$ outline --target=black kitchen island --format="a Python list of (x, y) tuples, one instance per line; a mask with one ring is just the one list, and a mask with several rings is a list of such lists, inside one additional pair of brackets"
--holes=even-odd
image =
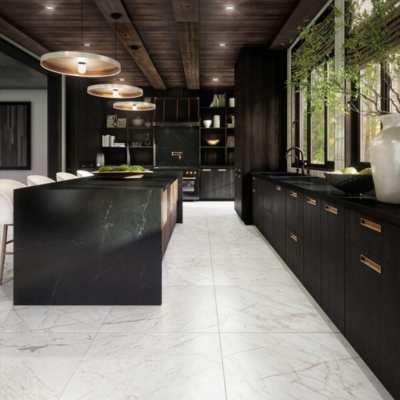
[(14, 275), (14, 305), (160, 305), (162, 300), (162, 258), (177, 220), (178, 196), (178, 181), (176, 177), (156, 174), (142, 179), (112, 180), (89, 178), (26, 188), (16, 191), (14, 201), (15, 212)]

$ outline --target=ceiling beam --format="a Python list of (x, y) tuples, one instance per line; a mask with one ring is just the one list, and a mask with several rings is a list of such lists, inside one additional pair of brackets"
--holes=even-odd
[(299, 28), (303, 27), (306, 23), (312, 21), (316, 15), (320, 12), (323, 7), (327, 4), (328, 0), (315, 0), (311, 1), (307, 0), (300, 0), (297, 6), (271, 44), (271, 48), (285, 48), (289, 47), (292, 42), (298, 37), (299, 33)]
[(200, 71), (199, 60), (200, 46), (199, 23), (199, 0), (172, 0), (172, 4), (175, 18), (177, 25), (177, 37), (181, 55), (186, 82), (187, 89), (200, 89)]
[[(121, 0), (93, 0), (106, 20), (117, 34), (120, 41), (134, 60), (136, 64), (153, 88), (161, 90), (165, 90), (166, 86), (162, 78), (152, 60), (139, 33), (131, 19), (126, 9)], [(117, 15), (121, 16), (117, 20), (112, 17)]]
[(0, 35), (14, 43), (30, 53), (35, 56), (39, 57), (43, 54), (49, 52), (47, 48), (43, 46), (32, 38), (20, 30), (0, 16)]

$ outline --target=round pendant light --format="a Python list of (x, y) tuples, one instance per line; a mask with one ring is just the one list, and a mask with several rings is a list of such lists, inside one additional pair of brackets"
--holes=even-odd
[(143, 91), (141, 88), (125, 84), (95, 84), (97, 85), (92, 85), (87, 88), (87, 93), (90, 95), (105, 98), (125, 99), (143, 97)]
[[(41, 56), (40, 63), (43, 68), (49, 71), (60, 74), (77, 77), (93, 78), (97, 78), (113, 76), (119, 74), (121, 71), (121, 66), (119, 62), (114, 59), (103, 55), (81, 51), (57, 51), (47, 53)], [(81, 44), (82, 48), (85, 47), (84, 32), (84, 0), (81, 0)]]
[(70, 76), (92, 78), (96, 78), (112, 76), (119, 74), (121, 70), (121, 66), (119, 62), (109, 57), (98, 54), (74, 51), (58, 51), (44, 54), (41, 58), (40, 63), (43, 68), (52, 72)]
[(113, 104), (113, 108), (117, 110), (126, 111), (136, 111), (140, 112), (148, 111), (152, 111), (156, 109), (156, 105), (153, 103), (147, 102), (131, 101), (127, 101), (125, 102), (117, 102)]

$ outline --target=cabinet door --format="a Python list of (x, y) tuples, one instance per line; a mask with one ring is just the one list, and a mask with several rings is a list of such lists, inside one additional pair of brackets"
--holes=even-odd
[(272, 210), (272, 225), (271, 229), (273, 230), (271, 243), (283, 259), (286, 259), (286, 194), (284, 189), (280, 184), (275, 184), (274, 186)]
[(242, 217), (242, 195), (243, 187), (241, 170), (239, 169), (235, 169), (234, 183), (235, 199), (235, 210), (239, 217)]
[(215, 175), (213, 170), (211, 169), (204, 168), (201, 170), (200, 191), (200, 196), (201, 200), (214, 200), (215, 198), (215, 185), (216, 187), (215, 179)]
[(303, 242), (302, 238), (303, 234), (303, 194), (289, 188), (286, 193), (286, 252), (288, 265), (299, 279), (302, 280), (303, 270)]
[(252, 180), (252, 186), (253, 184), (252, 191), (252, 204), (253, 222), (256, 227), (262, 232), (262, 193), (262, 180), (255, 177), (253, 177)]
[(322, 256), (321, 273), (321, 305), (330, 318), (343, 333), (344, 331), (344, 291), (345, 283), (344, 279), (345, 263), (345, 225), (344, 212), (343, 208), (337, 206), (329, 203), (323, 203), (321, 226), (323, 227), (321, 234), (321, 252)]
[(399, 366), (400, 354), (399, 338), (400, 338), (400, 279), (399, 256), (400, 242), (400, 228), (389, 225), (385, 225), (384, 258), (384, 270), (382, 275), (383, 281), (383, 336), (382, 340), (383, 356), (383, 367), (381, 379), (396, 400), (400, 398), (400, 370)]
[[(362, 216), (355, 212), (348, 212), (346, 216), (346, 241), (347, 245), (346, 258), (346, 300), (345, 304), (346, 318), (346, 336), (352, 345), (366, 362), (377, 376), (381, 375), (382, 361), (382, 309), (383, 281), (382, 277), (383, 271), (383, 229), (381, 224), (376, 221)], [(379, 232), (367, 226), (371, 226), (379, 227)], [(368, 221), (369, 225), (363, 222)]]
[(304, 202), (304, 219), (303, 248), (304, 252), (303, 261), (303, 277), (302, 281), (304, 285), (314, 298), (318, 301), (320, 301), (321, 288), (321, 203), (319, 199), (305, 195)]
[(233, 188), (234, 184), (233, 177), (233, 169), (221, 168), (213, 171), (216, 175), (215, 179), (216, 183), (215, 192), (215, 200), (233, 200), (234, 196), (233, 194), (234, 190)]

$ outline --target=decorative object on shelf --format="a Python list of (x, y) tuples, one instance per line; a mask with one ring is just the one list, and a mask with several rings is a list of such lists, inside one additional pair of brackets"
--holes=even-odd
[(235, 128), (235, 116), (233, 115), (229, 115), (227, 123), (227, 128), (231, 128), (229, 129)]
[(371, 144), (370, 151), (371, 164), (377, 199), (382, 202), (393, 204), (400, 204), (400, 118), (400, 114), (389, 114), (381, 117), (383, 125), (383, 129), (379, 136), (374, 139)]
[(108, 84), (100, 84), (90, 85), (87, 89), (87, 94), (98, 97), (107, 98), (122, 99), (137, 98), (143, 96), (143, 91), (141, 88), (125, 84), (115, 84), (112, 83)]
[(212, 120), (204, 120), (203, 123), (204, 127), (208, 129), (209, 128), (212, 126)]
[(118, 118), (117, 123), (117, 127), (120, 128), (126, 128), (127, 123), (127, 119), (125, 118)]
[(104, 166), (99, 168), (94, 174), (96, 176), (101, 178), (112, 179), (123, 179), (142, 178), (146, 174), (152, 174), (154, 171), (146, 170), (143, 166), (137, 165), (130, 166), (126, 164), (118, 166)]
[[(109, 57), (93, 53), (78, 51), (58, 51), (43, 54), (40, 59), (40, 65), (45, 69), (52, 72), (64, 75), (72, 76), (76, 77), (95, 78), (113, 76), (119, 74), (121, 70), (121, 66), (118, 61)], [(81, 10), (81, 46), (84, 47), (84, 0), (81, 0), (80, 6)]]
[(151, 128), (152, 127), (152, 123), (150, 121), (146, 121), (145, 123), (145, 127), (147, 128)]
[(146, 102), (131, 101), (127, 101), (125, 102), (117, 102), (113, 104), (113, 108), (117, 110), (126, 111), (139, 111), (143, 112), (148, 111), (152, 111), (156, 109), (156, 105), (154, 103)]
[(230, 98), (229, 99), (229, 107), (231, 108), (235, 108), (235, 99), (236, 98), (232, 97)]
[(220, 143), (220, 139), (207, 139), (206, 141), (208, 145), (213, 146), (215, 146), (219, 144)]
[(227, 138), (227, 147), (230, 148), (235, 148), (235, 137), (231, 135), (230, 134)]
[(145, 121), (143, 118), (139, 117), (136, 117), (132, 119), (132, 125), (135, 127), (142, 127), (144, 125)]
[(103, 152), (98, 152), (96, 155), (96, 166), (97, 168), (101, 167), (105, 165), (105, 156)]
[(327, 183), (344, 192), (350, 194), (357, 195), (367, 193), (373, 190), (374, 184), (370, 168), (368, 168), (360, 172), (358, 172), (354, 167), (350, 167), (339, 171), (330, 172), (326, 172), (325, 175)]
[(117, 128), (117, 124), (118, 116), (116, 115), (108, 115), (107, 118), (106, 123), (106, 127), (109, 128)]
[(221, 95), (216, 94), (213, 96), (213, 100), (211, 104), (210, 103), (210, 108), (224, 108), (226, 103), (225, 96), (224, 94), (219, 94)]
[(221, 128), (221, 116), (219, 115), (214, 115), (213, 118), (213, 127), (218, 129)]

